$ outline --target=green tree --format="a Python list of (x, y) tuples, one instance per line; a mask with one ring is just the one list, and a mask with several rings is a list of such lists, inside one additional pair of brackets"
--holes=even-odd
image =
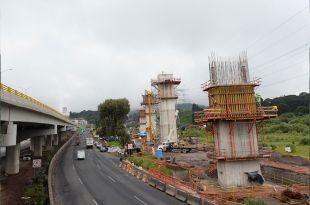
[[(111, 136), (113, 136), (126, 133), (124, 125), (125, 121), (127, 118), (127, 114), (129, 113), (130, 109), (129, 101), (125, 98), (120, 98), (122, 99), (109, 99), (98, 105), (99, 117), (100, 134)], [(123, 136), (118, 136), (121, 137)]]
[(196, 124), (194, 120), (195, 118), (195, 112), (199, 111), (203, 111), (203, 108), (200, 106), (196, 104), (193, 104), (192, 107), (192, 123), (195, 124)]

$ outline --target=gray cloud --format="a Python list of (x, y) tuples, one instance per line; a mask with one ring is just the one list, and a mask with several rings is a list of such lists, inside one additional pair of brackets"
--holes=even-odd
[[(141, 95), (145, 89), (150, 89), (150, 80), (162, 71), (174, 73), (176, 77), (181, 77), (182, 100), (206, 104), (208, 96), (200, 90), (200, 84), (208, 80), (208, 56), (213, 50), (219, 55), (234, 56), (245, 49), (248, 53), (251, 76), (262, 77), (263, 85), (257, 90), (265, 97), (273, 97), (288, 94), (295, 94), (309, 89), (308, 79), (309, 71), (308, 50), (304, 48), (283, 58), (259, 68), (258, 66), (310, 41), (310, 20), (307, 8), (273, 32), (269, 33), (285, 20), (308, 5), (308, 0), (262, 0), (258, 1), (236, 0), (215, 0), (211, 1), (199, 0), (190, 1), (186, 0), (130, 0), (103, 1), (99, 0), (44, 1), (34, 0), (22, 1), (14, 0), (10, 1), (0, 0), (1, 10), (1, 19), (0, 23), (1, 37), (2, 69), (13, 68), (14, 70), (3, 74), (3, 83), (21, 90), (27, 88), (28, 94), (56, 108), (67, 106), (70, 110), (95, 109), (99, 103), (108, 98), (127, 97), (133, 108), (137, 108), (141, 100)], [(300, 73), (305, 75), (290, 79)]]

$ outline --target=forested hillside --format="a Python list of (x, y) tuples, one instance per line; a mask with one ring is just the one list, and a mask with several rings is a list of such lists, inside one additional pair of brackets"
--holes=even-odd
[(97, 120), (98, 122), (99, 117), (99, 113), (98, 111), (86, 110), (88, 111), (84, 110), (80, 112), (70, 112), (70, 113), (69, 117), (72, 118), (82, 118), (88, 121), (88, 123), (96, 124)]

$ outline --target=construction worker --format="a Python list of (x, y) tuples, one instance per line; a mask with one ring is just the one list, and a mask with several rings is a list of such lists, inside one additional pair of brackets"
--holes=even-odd
[(262, 95), (256, 94), (255, 97), (256, 104), (257, 106), (261, 106), (261, 103), (263, 99), (261, 96)]

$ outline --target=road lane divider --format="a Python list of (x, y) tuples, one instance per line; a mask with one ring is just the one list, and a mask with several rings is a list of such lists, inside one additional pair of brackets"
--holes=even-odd
[(136, 196), (134, 196), (134, 198), (144, 205), (147, 205), (147, 203), (146, 203), (138, 197)]
[(93, 203), (96, 205), (98, 205), (97, 201), (94, 199), (93, 198)]
[(83, 186), (83, 183), (81, 179), (79, 177), (78, 179), (81, 185), (82, 184)]
[(112, 176), (107, 176), (111, 181), (115, 183), (117, 181), (111, 177)]

